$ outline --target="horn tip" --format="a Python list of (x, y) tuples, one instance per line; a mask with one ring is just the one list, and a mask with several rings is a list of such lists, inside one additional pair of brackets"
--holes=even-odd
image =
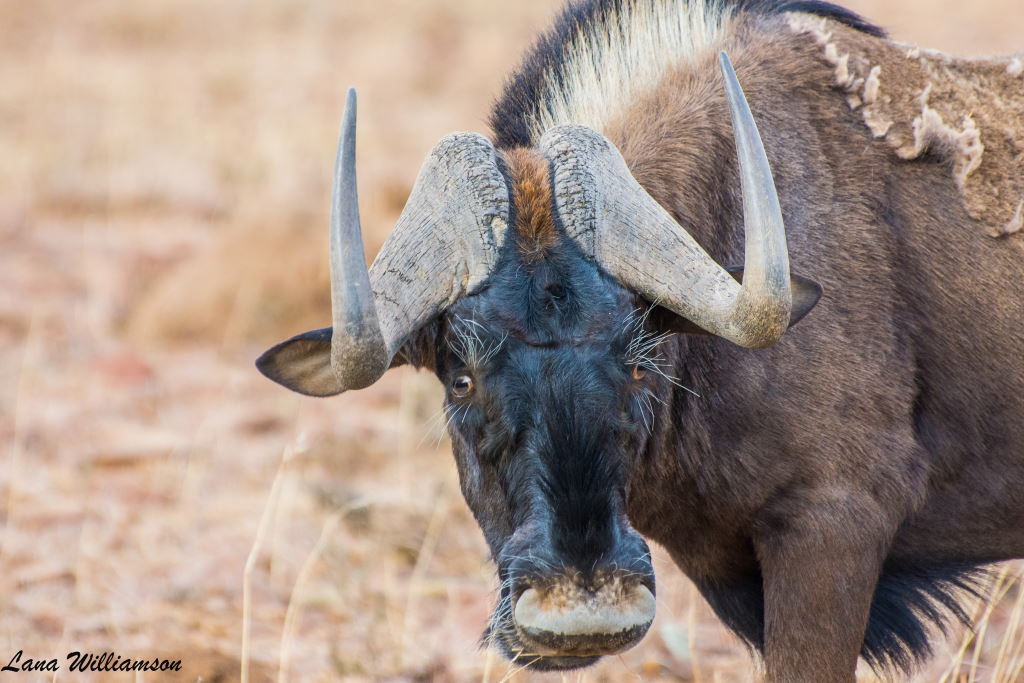
[(345, 95), (345, 109), (341, 118), (347, 122), (350, 118), (354, 124), (355, 116), (355, 88), (349, 88), (347, 93)]
[(354, 127), (357, 107), (357, 99), (356, 90), (353, 86), (347, 89), (342, 120), (343, 129)]
[(352, 162), (354, 165), (354, 154), (355, 136), (357, 113), (357, 101), (355, 88), (350, 87), (347, 92), (340, 129), (339, 142), (339, 160), (343, 150), (352, 157)]
[(727, 53), (723, 50), (718, 53), (720, 68), (727, 83), (731, 86), (733, 82), (737, 79), (733, 65)]

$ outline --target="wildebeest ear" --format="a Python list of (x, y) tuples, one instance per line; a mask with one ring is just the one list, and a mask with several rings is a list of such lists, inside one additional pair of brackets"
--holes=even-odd
[(792, 306), (789, 324), (789, 328), (797, 323), (815, 307), (822, 295), (823, 289), (818, 282), (791, 273)]
[(332, 328), (328, 327), (300, 334), (276, 345), (264, 352), (256, 361), (256, 367), (266, 377), (291, 390), (309, 396), (324, 397), (337, 394), (338, 381), (331, 366), (331, 348)]
[[(821, 286), (816, 282), (807, 278), (791, 273), (790, 278), (792, 297), (792, 304), (789, 327), (797, 323), (818, 303), (823, 291)], [(710, 334), (706, 331), (689, 320), (662, 309), (662, 313), (657, 320), (665, 330), (679, 333), (702, 334)], [(734, 266), (725, 268), (737, 281), (742, 281), (743, 266)]]
[[(264, 352), (256, 361), (256, 366), (261, 373), (273, 381), (291, 390), (308, 396), (321, 397), (336, 395), (338, 382), (331, 366), (331, 348), (332, 326), (303, 333), (278, 344)], [(409, 363), (416, 367), (433, 366), (434, 360), (435, 337), (437, 330), (436, 323), (431, 323), (414, 333), (395, 355), (388, 369)]]

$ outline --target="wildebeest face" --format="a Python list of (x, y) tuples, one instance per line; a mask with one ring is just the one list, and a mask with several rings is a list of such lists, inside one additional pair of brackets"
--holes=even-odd
[(667, 407), (669, 378), (658, 373), (660, 337), (640, 296), (657, 303), (674, 331), (710, 333), (752, 349), (770, 346), (818, 300), (818, 285), (790, 276), (785, 230), (770, 168), (751, 113), (725, 53), (720, 58), (734, 132), (743, 200), (744, 272), (724, 270), (636, 180), (615, 145), (596, 130), (576, 125), (555, 126), (542, 135), (535, 149), (498, 150), (482, 136), (462, 132), (445, 137), (428, 155), (396, 226), (369, 270), (363, 257), (355, 171), (355, 93), (348, 93), (335, 172), (330, 239), (332, 327), (300, 334), (267, 350), (256, 363), (265, 376), (297, 392), (324, 397), (369, 386), (396, 364), (433, 365), (447, 388), (449, 422), (464, 493), (486, 536), (501, 575), (500, 601), (488, 633), (506, 652), (539, 669), (574, 668), (634, 644), (648, 628), (654, 613), (653, 579), (648, 549), (626, 520), (626, 503), (637, 460)]
[(542, 263), (509, 263), (482, 294), (461, 300), (444, 317), (437, 346), (436, 370), (445, 387), (448, 422), (464, 494), (483, 531), (496, 562), (501, 582), (499, 599), (487, 636), (509, 656), (540, 669), (565, 669), (588, 665), (601, 655), (628, 649), (644, 635), (654, 615), (654, 580), (648, 547), (627, 521), (625, 506), (631, 471), (652, 427), (661, 384), (669, 380), (658, 374), (661, 337), (648, 329), (646, 310), (637, 299), (577, 256), (550, 254)]

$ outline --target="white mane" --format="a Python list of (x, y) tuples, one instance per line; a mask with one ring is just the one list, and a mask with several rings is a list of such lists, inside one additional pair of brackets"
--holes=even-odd
[(531, 132), (538, 137), (551, 127), (562, 124), (582, 124), (599, 131), (620, 112), (611, 106), (613, 102), (620, 106), (657, 87), (670, 68), (707, 53), (724, 33), (733, 15), (729, 6), (719, 0), (638, 0), (623, 3), (599, 22), (576, 30), (564, 52), (564, 60), (558, 69), (565, 79), (561, 84), (552, 73), (546, 73), (539, 100), (547, 105), (529, 121)]

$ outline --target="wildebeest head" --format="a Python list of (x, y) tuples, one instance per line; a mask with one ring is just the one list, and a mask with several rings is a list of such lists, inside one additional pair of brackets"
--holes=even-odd
[[(654, 402), (669, 395), (670, 376), (658, 347), (671, 330), (710, 332), (747, 347), (769, 346), (817, 300), (817, 286), (790, 277), (784, 227), (772, 177), (754, 122), (727, 58), (721, 57), (732, 116), (743, 192), (746, 252), (742, 283), (720, 266), (636, 182), (615, 147), (597, 132), (577, 125), (550, 130), (531, 154), (542, 186), (527, 198), (509, 181), (512, 158), (478, 135), (456, 134), (444, 139), (428, 157), (400, 220), (369, 271), (363, 260), (355, 183), (355, 101), (350, 91), (340, 142), (332, 210), (331, 249), (333, 327), (300, 335), (263, 354), (257, 365), (270, 378), (300, 393), (323, 396), (370, 385), (390, 367), (405, 362), (431, 366), (445, 385), (448, 422), (464, 495), (490, 546), (501, 580), (500, 599), (487, 634), (510, 656), (539, 669), (576, 668), (633, 645), (644, 635), (654, 617), (654, 581), (649, 550), (625, 516), (630, 477), (656, 421)], [(508, 228), (512, 222), (546, 219), (542, 259), (529, 241), (539, 237)], [(647, 315), (655, 305), (671, 322), (666, 330)]]

